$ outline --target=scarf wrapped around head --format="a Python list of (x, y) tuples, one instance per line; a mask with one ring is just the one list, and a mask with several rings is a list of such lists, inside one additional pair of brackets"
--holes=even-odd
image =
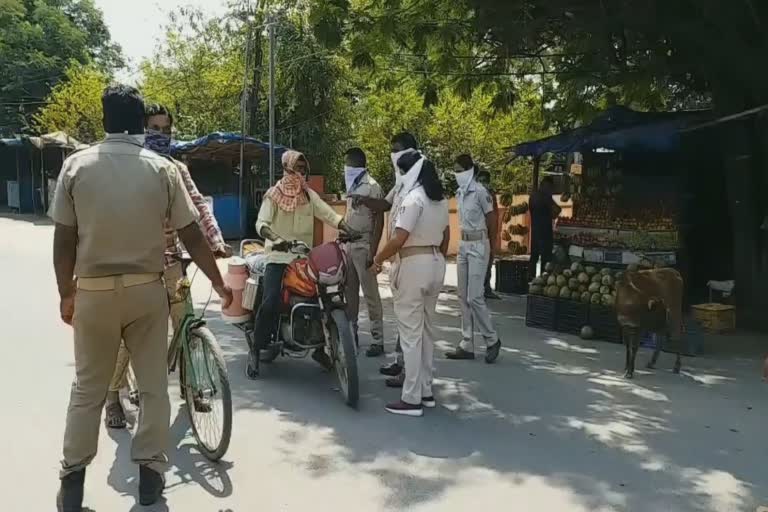
[(307, 171), (309, 171), (309, 165), (301, 152), (290, 150), (284, 153), (282, 157), (282, 162), (284, 170), (284, 176), (265, 194), (282, 210), (288, 212), (293, 212), (300, 206), (309, 202), (308, 197), (306, 193), (307, 185), (303, 175), (296, 172), (295, 169), (296, 163), (303, 158), (307, 165)]

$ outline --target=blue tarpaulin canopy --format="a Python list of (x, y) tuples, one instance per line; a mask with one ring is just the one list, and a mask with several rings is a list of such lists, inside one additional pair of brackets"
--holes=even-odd
[[(206, 159), (235, 160), (240, 158), (240, 149), (243, 138), (240, 133), (216, 132), (191, 141), (178, 141), (173, 144), (171, 150), (174, 156), (188, 155), (193, 158)], [(245, 136), (245, 158), (250, 161), (268, 157), (269, 149), (269, 144), (254, 138)], [(283, 146), (275, 145), (275, 151), (278, 159), (287, 148)]]
[(510, 148), (515, 156), (526, 156), (539, 157), (547, 153), (561, 154), (579, 151), (584, 152), (600, 148), (623, 152), (673, 152), (680, 148), (682, 130), (705, 120), (708, 116), (709, 111), (690, 111), (657, 113), (653, 112), (639, 112), (623, 107), (612, 107), (596, 117), (591, 124), (536, 141), (525, 142)]

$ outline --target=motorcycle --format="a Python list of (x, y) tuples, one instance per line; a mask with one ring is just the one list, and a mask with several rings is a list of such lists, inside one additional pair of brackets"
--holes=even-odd
[[(298, 257), (287, 267), (283, 277), (282, 306), (278, 323), (271, 335), (268, 345), (260, 348), (260, 356), (255, 358), (249, 357), (246, 369), (247, 376), (252, 379), (258, 378), (260, 371), (260, 362), (270, 363), (281, 356), (296, 358), (304, 358), (316, 349), (322, 349), (330, 360), (346, 404), (353, 408), (357, 407), (359, 396), (359, 387), (357, 363), (357, 349), (351, 324), (346, 315), (345, 285), (347, 266), (345, 244), (356, 240), (360, 237), (341, 234), (336, 240), (311, 249), (303, 242), (289, 242), (283, 247), (272, 247), (273, 251), (288, 252)], [(262, 300), (264, 270), (266, 266), (266, 253), (248, 254), (247, 247), (261, 242), (257, 240), (242, 240), (239, 252), (246, 261), (249, 277), (243, 295), (243, 307), (252, 312), (249, 321), (235, 325), (244, 333), (250, 349), (255, 347), (254, 329), (256, 316)]]

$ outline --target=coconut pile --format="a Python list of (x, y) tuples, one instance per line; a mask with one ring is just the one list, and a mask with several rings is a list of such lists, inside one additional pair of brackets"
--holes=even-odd
[(530, 294), (583, 302), (590, 304), (608, 306), (614, 306), (616, 299), (616, 282), (621, 279), (623, 272), (605, 268), (599, 268), (592, 266), (584, 266), (580, 263), (573, 263), (569, 268), (561, 269), (549, 262), (545, 268), (545, 273), (531, 281), (529, 288)]

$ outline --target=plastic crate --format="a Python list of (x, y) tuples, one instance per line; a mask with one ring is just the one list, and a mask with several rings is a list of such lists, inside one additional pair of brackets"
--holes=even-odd
[(529, 262), (524, 260), (498, 260), (496, 263), (496, 290), (503, 293), (526, 294), (528, 291), (528, 282), (529, 284), (528, 272)]
[(579, 335), (583, 326), (589, 325), (588, 321), (589, 315), (589, 308), (588, 304), (572, 300), (558, 299), (557, 313), (555, 321), (555, 330), (559, 332), (570, 334)]
[(554, 331), (555, 327), (558, 310), (558, 300), (553, 298), (537, 295), (528, 295), (527, 299), (526, 316), (526, 326), (536, 328)]
[(593, 329), (595, 338), (614, 343), (622, 343), (621, 327), (618, 322), (617, 315), (615, 309), (611, 307), (599, 305), (590, 305), (588, 309), (588, 323)]

